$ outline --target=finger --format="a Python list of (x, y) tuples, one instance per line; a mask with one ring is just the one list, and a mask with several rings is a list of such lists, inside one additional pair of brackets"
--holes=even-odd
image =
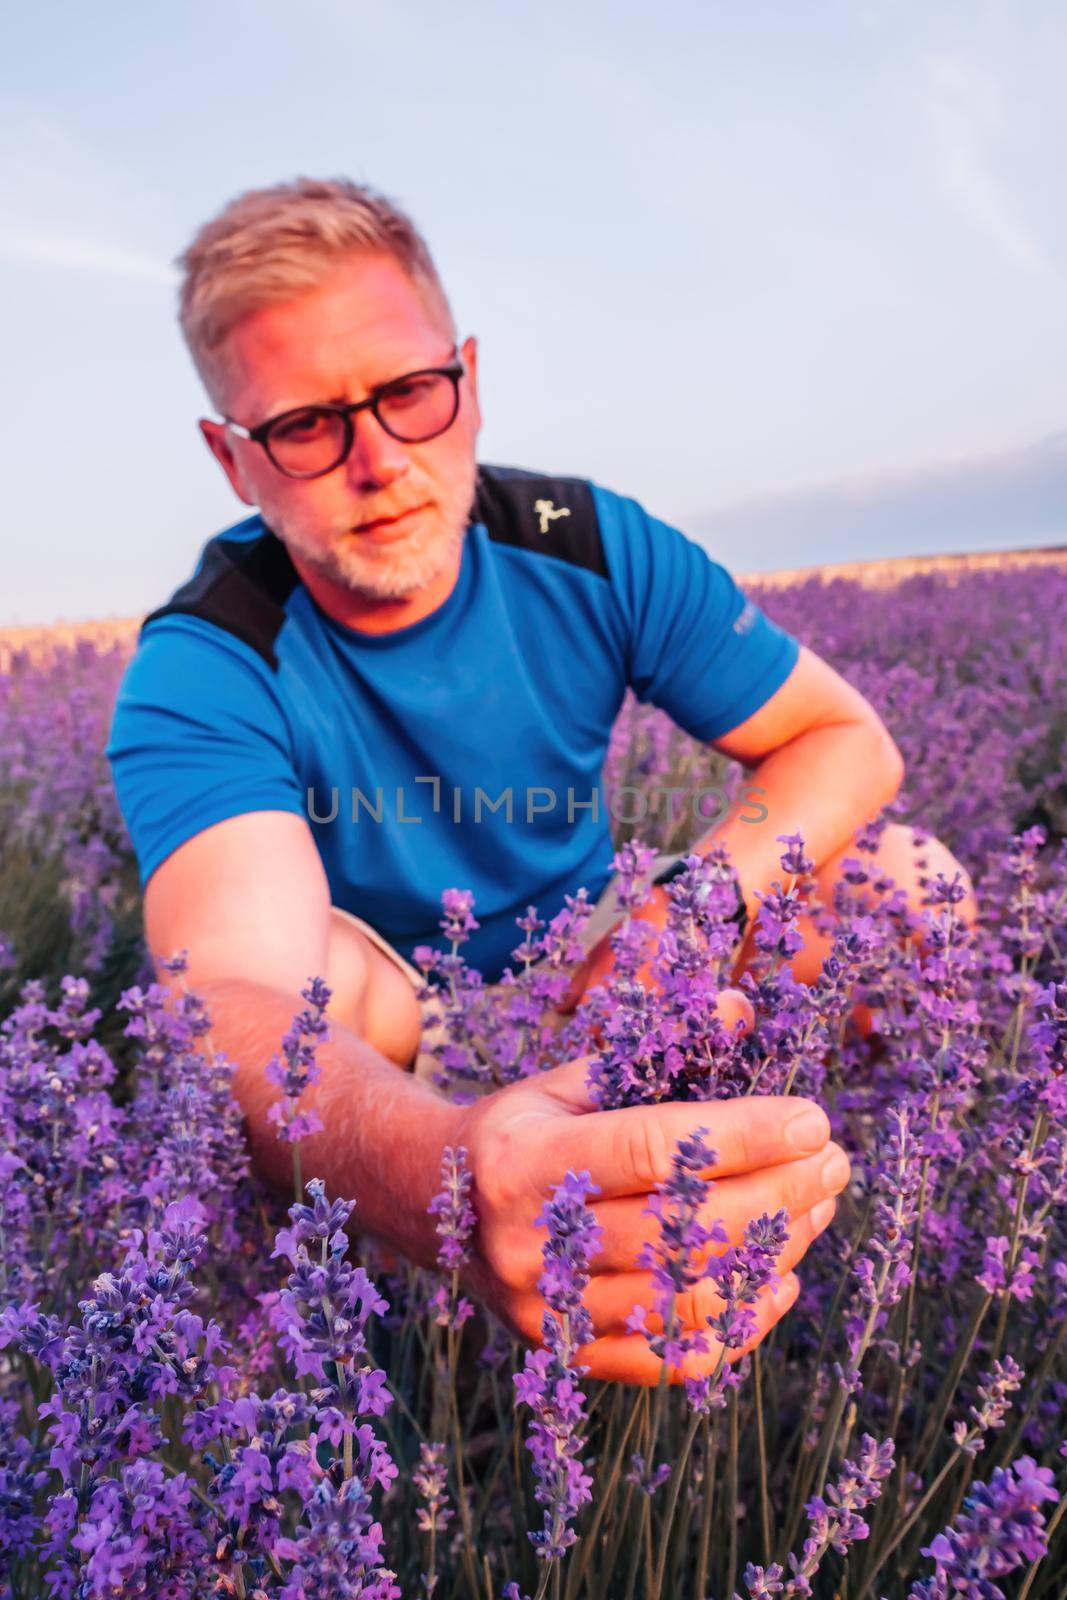
[[(819, 1154), (790, 1161), (755, 1174), (742, 1174), (717, 1182), (699, 1213), (699, 1220), (706, 1229), (721, 1220), (730, 1244), (739, 1245), (752, 1218), (784, 1208), (792, 1219), (802, 1216), (821, 1201), (842, 1192), (849, 1180), (851, 1166), (843, 1149), (831, 1141)], [(643, 1246), (657, 1243), (661, 1233), (657, 1219), (647, 1211), (648, 1195), (594, 1201), (595, 1216), (602, 1230), (601, 1246), (591, 1263), (594, 1273), (627, 1272), (635, 1269)]]
[[(596, 1339), (579, 1349), (578, 1359), (589, 1368), (588, 1376), (603, 1381), (616, 1381), (652, 1387), (658, 1384), (663, 1363), (651, 1350), (641, 1334), (618, 1334)], [(795, 1274), (790, 1274), (779, 1284), (776, 1295), (769, 1290), (762, 1294), (755, 1307), (757, 1334), (736, 1352), (728, 1352), (727, 1361), (732, 1363), (760, 1343), (771, 1329), (794, 1306), (801, 1286)], [(718, 1364), (720, 1348), (712, 1338), (710, 1353), (688, 1358), (682, 1369), (668, 1368), (667, 1381), (675, 1385), (687, 1377), (710, 1376)]]
[(783, 1278), (779, 1290), (778, 1301), (773, 1304), (771, 1317), (766, 1328), (759, 1324), (756, 1334), (739, 1347), (731, 1351), (727, 1361), (732, 1364), (740, 1360), (758, 1346), (777, 1323), (781, 1321), (796, 1304), (801, 1290), (801, 1281), (794, 1271)]
[[(624, 1332), (627, 1319), (638, 1305), (646, 1308), (648, 1326), (653, 1333), (662, 1332), (662, 1317), (652, 1310), (653, 1291), (649, 1272), (614, 1272), (592, 1276), (581, 1298), (591, 1318), (596, 1337)], [(836, 1201), (830, 1200), (795, 1221), (776, 1265), (777, 1272), (784, 1278), (797, 1265), (815, 1238), (829, 1226), (836, 1209)], [(704, 1279), (677, 1297), (676, 1308), (681, 1325), (688, 1328), (706, 1328), (706, 1318), (722, 1310), (722, 1301), (712, 1280)], [(519, 1291), (509, 1300), (508, 1314), (515, 1327), (528, 1339), (539, 1343), (542, 1337), (542, 1321), (546, 1306), (543, 1296), (534, 1291)]]
[(597, 1103), (591, 1091), (588, 1078), (592, 1057), (584, 1054), (560, 1066), (542, 1072), (529, 1082), (529, 1087), (545, 1097), (554, 1107), (560, 1107), (575, 1113), (593, 1112), (597, 1111)]
[(582, 1057), (540, 1076), (537, 1091), (573, 1111), (588, 1110), (589, 1115), (540, 1119), (532, 1105), (523, 1144), (527, 1181), (545, 1193), (562, 1181), (567, 1169), (588, 1170), (602, 1198), (645, 1194), (668, 1177), (677, 1143), (703, 1126), (717, 1159), (702, 1176), (721, 1177), (771, 1167), (823, 1148), (831, 1131), (827, 1115), (815, 1102), (792, 1096), (755, 1096), (708, 1102), (672, 1102), (604, 1111), (589, 1111), (592, 1101), (584, 1081), (589, 1059)]
[(565, 995), (555, 1008), (559, 1012), (566, 1015), (572, 1014), (585, 990), (597, 956), (595, 947), (574, 969)]
[[(713, 1007), (728, 1034), (740, 1033), (744, 1035), (750, 1033), (755, 1023), (755, 1012), (750, 1000), (742, 990), (732, 987), (721, 990), (714, 1000)], [(659, 989), (661, 985), (652, 977), (650, 965), (638, 972), (638, 977), (648, 988)]]
[(746, 1035), (751, 1032), (755, 1022), (754, 1009), (747, 995), (737, 988), (726, 988), (718, 996), (715, 1003), (715, 1009), (728, 1032), (732, 1034), (739, 1031)]
[[(593, 1276), (583, 1294), (583, 1301), (593, 1320), (594, 1330), (599, 1335), (622, 1329), (636, 1306), (645, 1307), (647, 1325), (653, 1333), (663, 1332), (663, 1317), (652, 1309), (653, 1290), (649, 1272), (619, 1272)], [(775, 1264), (775, 1270), (783, 1278), (797, 1266), (817, 1236), (829, 1226), (836, 1210), (836, 1201), (830, 1200), (822, 1206), (797, 1218), (790, 1226), (789, 1236)], [(683, 1327), (705, 1328), (707, 1318), (720, 1313), (723, 1303), (712, 1278), (702, 1278), (695, 1285), (675, 1296), (675, 1311)]]

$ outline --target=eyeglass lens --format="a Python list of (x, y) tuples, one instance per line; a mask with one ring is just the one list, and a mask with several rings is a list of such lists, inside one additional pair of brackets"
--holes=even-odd
[[(353, 420), (328, 409), (310, 407), (282, 418), (269, 430), (266, 440), (271, 457), (280, 470), (299, 476), (313, 476), (330, 470), (344, 459), (350, 440)], [(423, 441), (446, 429), (454, 418), (458, 400), (458, 388), (448, 376), (427, 373), (388, 390), (379, 396), (375, 412), (385, 429), (398, 440), (411, 443)]]

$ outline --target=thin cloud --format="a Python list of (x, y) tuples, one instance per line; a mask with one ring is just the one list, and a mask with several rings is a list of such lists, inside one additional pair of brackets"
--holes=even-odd
[(768, 570), (864, 557), (1046, 546), (1067, 547), (1067, 430), (1013, 450), (956, 457), (895, 474), (873, 474), (827, 482), (794, 491), (757, 497), (690, 517), (682, 526), (703, 540), (712, 553), (744, 564), (747, 570)]
[(0, 223), (0, 258), (13, 264), (46, 266), (99, 273), (172, 287), (176, 280), (176, 271), (165, 262), (146, 252), (81, 235), (48, 231), (15, 222)]
[(942, 55), (926, 62), (929, 113), (933, 130), (937, 170), (946, 192), (967, 218), (990, 238), (1010, 261), (1031, 275), (1061, 280), (1061, 273), (1019, 213), (1012, 197), (989, 164), (987, 145), (1002, 130), (1005, 119), (999, 91), (992, 80), (958, 58)]

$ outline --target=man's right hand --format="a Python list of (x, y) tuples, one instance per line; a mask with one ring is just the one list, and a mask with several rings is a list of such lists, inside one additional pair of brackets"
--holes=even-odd
[[(259, 812), (228, 819), (187, 840), (153, 873), (145, 893), (146, 933), (156, 959), (189, 949), (188, 987), (203, 993), (213, 1020), (212, 1041), (235, 1061), (234, 1091), (245, 1112), (253, 1158), (269, 1180), (284, 1189), (291, 1181), (291, 1156), (267, 1114), (277, 1094), (263, 1068), (301, 1004), (300, 989), (312, 975), (324, 976), (331, 989), (331, 1039), (318, 1049), (324, 1078), (311, 1095), (326, 1126), (303, 1145), (304, 1173), (323, 1176), (330, 1194), (357, 1199), (357, 1224), (422, 1265), (432, 1265), (439, 1242), (427, 1207), (439, 1185), (443, 1146), (467, 1145), (479, 1223), (468, 1283), (516, 1333), (539, 1341), (544, 1303), (537, 1289), (545, 1231), (534, 1220), (568, 1169), (588, 1170), (601, 1191), (592, 1201), (604, 1237), (586, 1295), (596, 1337), (582, 1354), (596, 1377), (654, 1384), (661, 1366), (641, 1335), (626, 1333), (624, 1321), (637, 1303), (651, 1310), (650, 1275), (636, 1267), (642, 1244), (657, 1237), (655, 1219), (641, 1215), (655, 1184), (667, 1178), (676, 1141), (704, 1125), (719, 1159), (704, 1222), (721, 1216), (735, 1244), (750, 1219), (786, 1207), (793, 1226), (779, 1269), (787, 1275), (834, 1213), (833, 1199), (847, 1180), (847, 1158), (833, 1179), (821, 1176), (832, 1147), (826, 1115), (803, 1099), (761, 1097), (597, 1111), (586, 1085), (586, 1058), (501, 1089), (470, 1107), (457, 1108), (385, 1057), (365, 1036), (373, 1019), (365, 982), (334, 938), (328, 884), (306, 821), (287, 813)], [(719, 1309), (710, 1282), (702, 1282), (678, 1309), (689, 1326), (704, 1329), (704, 1318)], [(786, 1312), (798, 1288), (788, 1275), (775, 1296), (765, 1294), (757, 1310), (761, 1336)], [(813, 1114), (815, 1130), (805, 1150), (794, 1147), (786, 1132), (806, 1110)], [(702, 1358), (700, 1370), (711, 1370), (715, 1356)]]
[[(641, 1334), (626, 1332), (625, 1320), (636, 1305), (652, 1308), (651, 1274), (636, 1267), (643, 1244), (658, 1238), (658, 1222), (644, 1212), (655, 1184), (666, 1181), (677, 1142), (703, 1126), (718, 1160), (708, 1173), (716, 1179), (700, 1221), (723, 1220), (731, 1244), (740, 1245), (750, 1219), (785, 1208), (790, 1217), (790, 1236), (777, 1265), (783, 1280), (776, 1293), (765, 1291), (757, 1304), (758, 1343), (795, 1301), (800, 1284), (792, 1271), (818, 1233), (828, 1227), (849, 1176), (849, 1157), (829, 1139), (829, 1119), (814, 1102), (792, 1097), (751, 1097), (709, 1102), (676, 1102), (606, 1111), (597, 1110), (587, 1085), (588, 1060), (585, 1056), (489, 1095), (461, 1113), (455, 1141), (467, 1148), (478, 1222), (467, 1283), (515, 1333), (539, 1343), (545, 1303), (537, 1288), (546, 1231), (534, 1221), (568, 1169), (587, 1171), (601, 1192), (589, 1200), (603, 1232), (600, 1252), (592, 1259), (585, 1299), (596, 1337), (579, 1352), (592, 1377), (653, 1386), (663, 1365)], [(671, 1381), (712, 1372), (720, 1356), (704, 1320), (722, 1308), (711, 1281), (704, 1280), (676, 1305), (684, 1325), (707, 1333), (712, 1351), (669, 1374)], [(650, 1331), (662, 1332), (661, 1320), (649, 1314)]]

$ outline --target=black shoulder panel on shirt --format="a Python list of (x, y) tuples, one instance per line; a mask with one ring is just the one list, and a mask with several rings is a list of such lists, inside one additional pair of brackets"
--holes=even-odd
[(543, 475), (513, 467), (479, 464), (476, 492), (471, 515), (473, 521), (484, 523), (491, 539), (504, 544), (553, 556), (608, 579), (609, 575), (592, 490), (588, 480)]
[[(285, 618), (285, 603), (300, 580), (283, 543), (267, 528), (256, 539), (242, 540), (219, 534), (207, 542), (198, 572), (172, 594), (170, 599), (143, 619), (141, 630), (157, 618), (172, 614), (199, 616), (248, 643), (275, 672), (279, 666), (274, 645)], [(515, 547), (547, 554), (608, 579), (609, 575), (589, 480), (544, 475), (513, 467), (479, 464), (471, 520), (484, 523), (492, 540)]]
[(279, 665), (273, 645), (285, 619), (284, 604), (299, 580), (284, 544), (268, 529), (251, 541), (228, 538), (224, 532), (208, 541), (198, 573), (176, 590), (169, 600), (142, 620), (141, 630), (156, 618), (175, 613), (201, 617), (236, 636), (252, 647), (275, 672)]

